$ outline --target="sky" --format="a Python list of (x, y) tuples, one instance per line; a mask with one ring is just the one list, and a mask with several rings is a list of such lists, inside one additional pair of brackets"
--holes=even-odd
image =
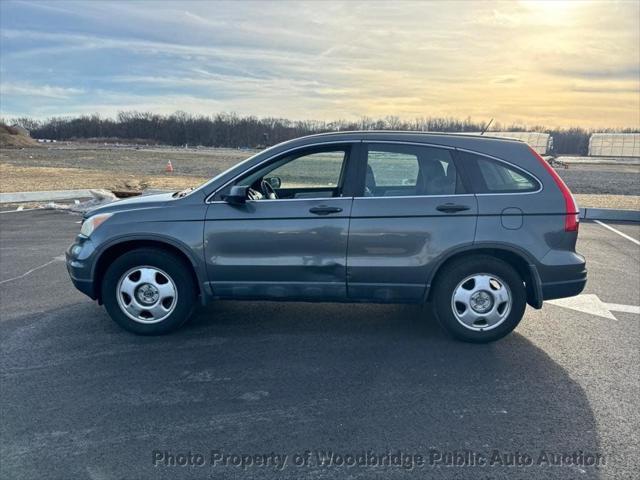
[(549, 127), (640, 127), (640, 0), (587, 2), (576, 1), (522, 1), (342, 2), (317, 1), (313, 2), (99, 1), (0, 1), (0, 114), (6, 118), (25, 116), (40, 118), (97, 113), (111, 118), (124, 109), (168, 114), (177, 111), (208, 115), (226, 111), (262, 117), (329, 120), (393, 116), (408, 118), (445, 116), (484, 122), (491, 118), (503, 124), (543, 125)]

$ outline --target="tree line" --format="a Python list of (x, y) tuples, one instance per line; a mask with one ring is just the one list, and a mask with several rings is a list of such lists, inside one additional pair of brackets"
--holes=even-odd
[[(102, 117), (96, 114), (76, 117), (54, 117), (44, 120), (37, 120), (26, 117), (15, 119), (11, 123), (20, 125), (29, 130), (32, 137), (59, 140), (80, 140), (113, 141), (140, 143), (237, 148), (263, 147), (305, 135), (335, 131), (358, 130), (394, 130), (448, 132), (475, 132), (484, 130), (487, 124), (465, 119), (426, 117), (406, 120), (396, 116), (388, 116), (377, 119), (366, 117), (354, 121), (342, 120), (328, 122), (311, 120), (295, 121), (279, 118), (260, 118), (253, 116), (243, 116), (233, 113), (220, 113), (212, 116), (196, 115), (180, 112), (168, 115), (163, 115), (147, 112), (123, 111), (114, 118)], [(554, 153), (586, 155), (591, 131), (583, 128), (549, 129), (542, 126), (527, 127), (516, 125), (503, 125), (492, 123), (491, 131), (533, 131), (550, 133), (554, 139)], [(618, 132), (632, 132), (628, 129)]]

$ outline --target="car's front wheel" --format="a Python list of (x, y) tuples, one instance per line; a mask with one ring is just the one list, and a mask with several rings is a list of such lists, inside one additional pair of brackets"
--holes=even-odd
[(167, 333), (181, 326), (190, 317), (196, 298), (196, 286), (188, 266), (179, 258), (167, 252), (156, 249), (145, 248), (130, 251), (117, 258), (106, 271), (102, 283), (102, 300), (107, 311), (113, 320), (126, 330), (143, 335), (157, 335)]
[(526, 291), (523, 281), (517, 271), (507, 263), (497, 258), (485, 256), (475, 256), (454, 262), (438, 275), (434, 298), (436, 315), (441, 325), (455, 338), (465, 341), (479, 343), (494, 341), (503, 337), (512, 331), (523, 317), (526, 306)]

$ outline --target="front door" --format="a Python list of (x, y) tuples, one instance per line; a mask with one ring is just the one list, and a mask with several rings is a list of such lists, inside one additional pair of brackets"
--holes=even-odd
[[(350, 143), (329, 146), (302, 149), (271, 160), (235, 180), (216, 195), (207, 209), (204, 236), (205, 254), (210, 285), (214, 296), (225, 298), (278, 298), (311, 300), (346, 299), (346, 257), (349, 220), (353, 199), (344, 188), (353, 147)], [(249, 186), (248, 200), (242, 205), (231, 205), (222, 199), (232, 186)]]
[(364, 145), (366, 166), (361, 169), (363, 178), (359, 193), (354, 199), (349, 237), (348, 270), (348, 297), (353, 300), (406, 301), (419, 301), (424, 298), (427, 281), (438, 260), (450, 251), (473, 244), (478, 210), (475, 195), (467, 194), (459, 171), (454, 160), (454, 150), (411, 144), (369, 142)]

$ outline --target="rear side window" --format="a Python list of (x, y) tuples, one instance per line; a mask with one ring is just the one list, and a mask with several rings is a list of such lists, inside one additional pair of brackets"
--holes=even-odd
[(522, 171), (502, 162), (485, 157), (464, 152), (460, 152), (459, 157), (464, 164), (469, 173), (473, 183), (475, 193), (520, 193), (536, 191), (540, 188), (539, 183), (531, 176)]
[(381, 150), (369, 150), (367, 163), (369, 168), (376, 178), (376, 185), (381, 187), (400, 186), (410, 186), (415, 188), (417, 182), (419, 167), (418, 158), (415, 153), (394, 152)]
[(451, 154), (451, 150), (413, 145), (389, 144), (368, 144), (367, 149), (367, 161), (364, 196), (371, 197), (383, 197), (449, 195), (463, 193), (463, 187)]

